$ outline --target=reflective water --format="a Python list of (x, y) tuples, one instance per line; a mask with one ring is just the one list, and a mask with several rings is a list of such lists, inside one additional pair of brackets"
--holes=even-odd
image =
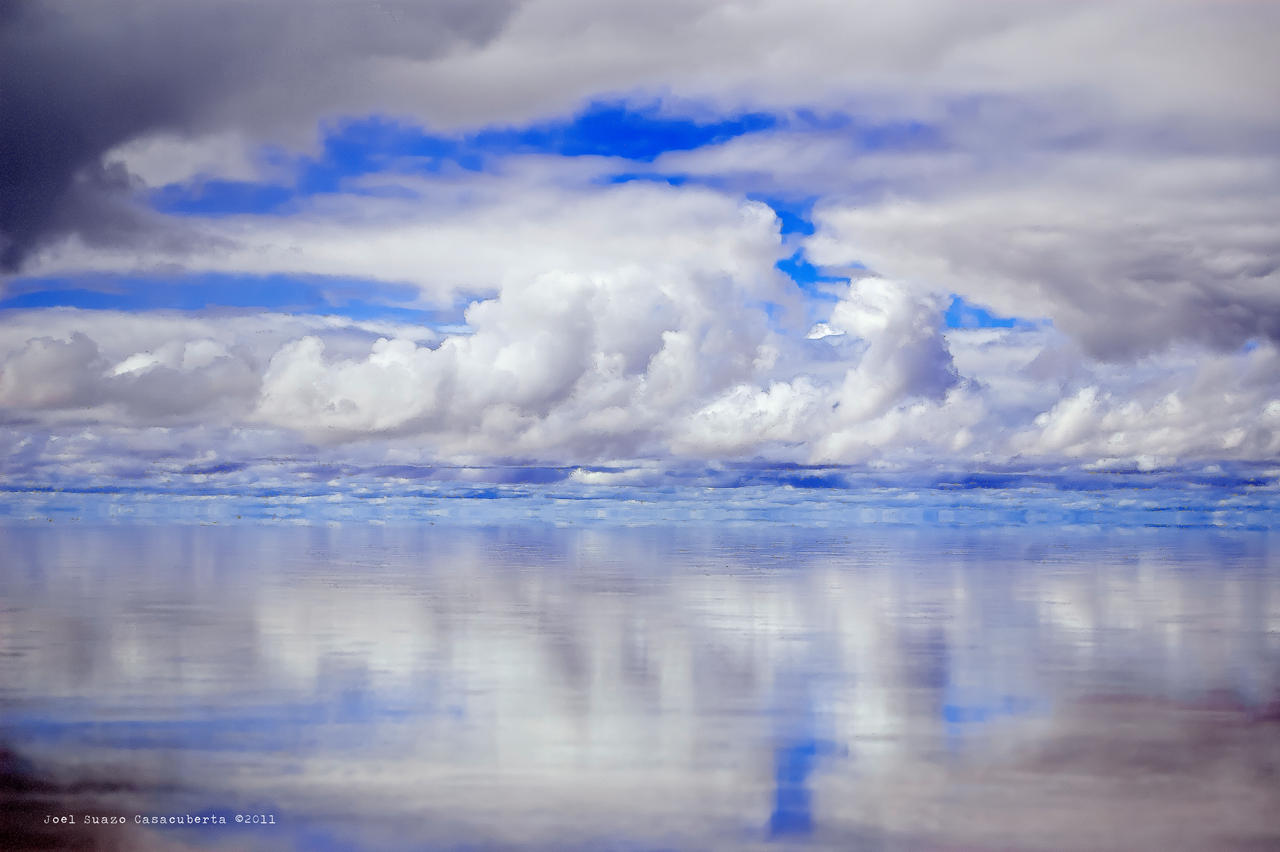
[[(656, 527), (81, 527), (0, 526), (0, 744), (3, 848), (96, 844), (103, 848), (386, 849), (1116, 849), (1280, 849), (1280, 551), (1273, 533), (1196, 531), (962, 531)], [(134, 815), (223, 815), (228, 825), (139, 826)], [(127, 826), (84, 826), (84, 815), (125, 815)], [(236, 825), (235, 814), (267, 814), (275, 825)], [(44, 815), (75, 814), (77, 827), (43, 825)]]

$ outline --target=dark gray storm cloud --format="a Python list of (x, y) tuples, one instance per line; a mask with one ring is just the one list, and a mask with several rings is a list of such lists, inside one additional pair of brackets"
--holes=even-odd
[(166, 231), (127, 201), (132, 179), (123, 169), (103, 164), (104, 152), (149, 132), (195, 133), (228, 127), (263, 132), (313, 122), (318, 114), (362, 101), (377, 106), (376, 68), (391, 59), (428, 59), (453, 49), (479, 44), (496, 34), (511, 11), (511, 0), (430, 0), (421, 3), (390, 0), (260, 0), (251, 3), (234, 0), (9, 0), (0, 7), (0, 244), (0, 270), (13, 271), (44, 241), (75, 232), (91, 244), (162, 238)]

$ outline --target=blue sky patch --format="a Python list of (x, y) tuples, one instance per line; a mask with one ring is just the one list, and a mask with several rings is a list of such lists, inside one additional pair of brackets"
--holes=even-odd
[(684, 174), (635, 171), (629, 171), (606, 176), (599, 179), (597, 183), (608, 184), (620, 184), (634, 182), (664, 183), (670, 186), (676, 187), (688, 184), (706, 185), (707, 181)]
[(830, 275), (810, 262), (801, 248), (788, 258), (778, 261), (774, 266), (791, 278), (808, 295), (820, 298), (830, 299), (834, 297), (822, 290), (820, 285), (848, 282), (848, 276)]
[(92, 310), (144, 311), (153, 310), (193, 311), (255, 309), (301, 314), (341, 315), (356, 320), (389, 320), (426, 324), (452, 317), (407, 306), (418, 294), (413, 287), (382, 282), (317, 276), (200, 274), (171, 277), (94, 276), (71, 278), (22, 278), (10, 285), (8, 297), (0, 301), (0, 311), (65, 307)]
[(491, 153), (546, 153), (567, 156), (609, 156), (647, 162), (666, 152), (690, 150), (723, 142), (738, 136), (771, 129), (778, 125), (777, 117), (763, 113), (750, 113), (704, 123), (685, 117), (662, 115), (657, 107), (638, 109), (622, 104), (594, 103), (569, 121), (548, 122), (521, 129), (495, 129), (483, 131), (468, 138), (470, 144), (483, 151)]
[(281, 213), (289, 209), (300, 193), (293, 187), (242, 181), (222, 180), (210, 180), (183, 184), (170, 184), (154, 190), (150, 195), (151, 206), (158, 211), (169, 214), (212, 217), (242, 214), (266, 214)]
[[(294, 158), (277, 147), (261, 151), (263, 161), (293, 167), (297, 176), (292, 183), (267, 184), (241, 181), (217, 180), (168, 185), (154, 190), (148, 199), (157, 210), (174, 215), (217, 216), (244, 214), (275, 214), (288, 212), (298, 198), (344, 190), (344, 182), (351, 178), (392, 170), (427, 175), (447, 170), (482, 171), (493, 159), (513, 155), (546, 154), (568, 157), (587, 156), (615, 157), (647, 163), (664, 153), (698, 148), (778, 126), (778, 118), (764, 113), (749, 113), (712, 121), (663, 114), (658, 106), (636, 107), (620, 103), (595, 102), (571, 118), (542, 122), (523, 127), (490, 127), (467, 134), (443, 135), (384, 116), (345, 120), (322, 126), (322, 153), (317, 157)], [(640, 173), (628, 179), (643, 179)]]
[(1001, 328), (1029, 328), (1035, 324), (1031, 321), (1021, 318), (1000, 316), (977, 304), (966, 301), (962, 296), (953, 294), (952, 300), (944, 315), (945, 326), (950, 329)]
[[(289, 214), (299, 199), (321, 194), (353, 191), (345, 185), (351, 178), (391, 171), (413, 174), (436, 174), (451, 170), (481, 172), (503, 156), (540, 154), (566, 157), (595, 156), (620, 158), (640, 164), (652, 162), (662, 154), (720, 144), (745, 135), (779, 129), (846, 135), (856, 151), (935, 149), (944, 143), (937, 128), (914, 121), (872, 124), (847, 115), (819, 115), (804, 110), (782, 117), (766, 113), (746, 113), (710, 121), (663, 113), (660, 105), (636, 106), (618, 102), (593, 102), (573, 116), (524, 126), (490, 127), (462, 134), (438, 134), (411, 123), (380, 115), (329, 122), (321, 126), (321, 153), (317, 156), (298, 156), (278, 147), (265, 147), (258, 153), (262, 162), (292, 170), (293, 180), (279, 183), (227, 180), (199, 180), (160, 187), (148, 194), (153, 208), (172, 215), (204, 216)], [(813, 199), (795, 202), (761, 198), (776, 209), (783, 221), (783, 233), (812, 233), (809, 213)], [(636, 168), (603, 179), (613, 184), (646, 179), (678, 186), (691, 181), (691, 177)], [(715, 179), (699, 178), (696, 182), (715, 186)]]
[(764, 203), (772, 208), (780, 221), (780, 230), (782, 235), (797, 234), (810, 237), (815, 231), (815, 226), (812, 220), (812, 209), (816, 199), (812, 197), (800, 200), (783, 199), (750, 193), (747, 198)]

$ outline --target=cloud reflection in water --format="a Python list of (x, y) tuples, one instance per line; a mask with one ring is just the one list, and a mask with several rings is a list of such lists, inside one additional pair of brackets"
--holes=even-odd
[(131, 790), (96, 794), (95, 804), (157, 812), (269, 810), (280, 815), (278, 831), (164, 830), (198, 847), (249, 841), (257, 848), (776, 848), (799, 842), (814, 848), (1083, 848), (1112, 844), (1152, 849), (1187, 836), (1224, 849), (1280, 834), (1264, 779), (1280, 767), (1274, 736), (1280, 687), (1280, 573), (1269, 534), (1168, 530), (1059, 537), (1043, 531), (858, 530), (551, 527), (81, 527), (0, 529), (6, 569), (0, 576), (0, 730), (11, 749), (60, 777), (108, 774), (131, 781)]

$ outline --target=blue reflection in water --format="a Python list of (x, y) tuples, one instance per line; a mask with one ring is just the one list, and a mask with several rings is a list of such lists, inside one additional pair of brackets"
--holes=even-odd
[(768, 834), (771, 839), (811, 835), (815, 829), (812, 777), (822, 758), (836, 752), (837, 748), (830, 738), (822, 700), (824, 692), (832, 688), (856, 688), (847, 674), (843, 684), (831, 684), (831, 673), (839, 670), (839, 652), (832, 646), (830, 634), (817, 631), (807, 631), (798, 637), (802, 649), (778, 679), (775, 689), (773, 714), (776, 721), (778, 743), (774, 752), (774, 785), (773, 804), (768, 823)]
[(780, 747), (775, 755), (777, 765), (775, 779), (776, 786), (773, 810), (770, 816), (769, 831), (771, 836), (809, 834), (813, 831), (812, 795), (808, 785), (808, 780), (818, 756), (828, 749), (816, 740), (799, 740)]

